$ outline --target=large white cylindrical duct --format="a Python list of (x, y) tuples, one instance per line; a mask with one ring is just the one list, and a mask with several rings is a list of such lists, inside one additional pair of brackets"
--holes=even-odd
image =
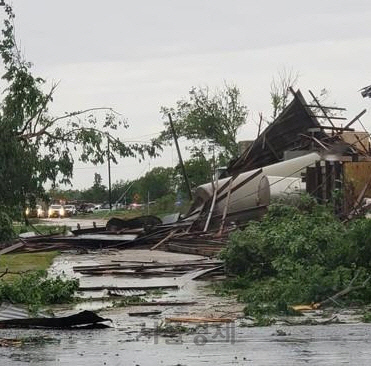
[[(301, 182), (301, 174), (306, 171), (307, 167), (312, 165), (321, 158), (318, 153), (311, 153), (306, 155), (271, 165), (261, 169), (257, 169), (239, 174), (233, 181), (231, 188), (231, 194), (228, 207), (228, 213), (232, 213), (263, 205), (269, 205), (272, 198), (282, 197), (302, 191), (305, 191), (305, 184)], [(214, 215), (221, 215), (226, 204), (227, 193), (230, 187), (229, 183), (232, 177), (222, 179), (218, 181), (218, 194), (214, 210)], [(210, 182), (198, 187), (195, 193), (195, 200), (194, 209), (212, 198), (213, 194), (213, 186)]]
[(306, 191), (306, 186), (301, 178), (290, 177), (270, 176), (263, 176), (259, 184), (259, 190), (266, 191), (268, 188), (270, 196), (270, 202), (275, 199), (286, 200), (284, 199), (290, 200), (299, 198), (301, 194)]

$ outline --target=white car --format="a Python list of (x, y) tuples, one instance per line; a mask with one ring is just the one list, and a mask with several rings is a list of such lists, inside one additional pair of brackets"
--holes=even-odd
[(65, 210), (63, 206), (61, 205), (51, 205), (49, 208), (48, 213), (48, 217), (50, 218), (57, 217), (61, 218), (65, 216)]
[(67, 216), (72, 216), (77, 214), (77, 210), (75, 205), (65, 205), (64, 208), (66, 217)]

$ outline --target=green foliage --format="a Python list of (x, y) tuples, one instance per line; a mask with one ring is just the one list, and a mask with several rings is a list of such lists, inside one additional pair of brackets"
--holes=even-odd
[(37, 271), (22, 275), (16, 278), (11, 282), (0, 280), (0, 302), (4, 301), (8, 301), (13, 303), (24, 304), (28, 305), (31, 310), (35, 311), (40, 307), (44, 305), (57, 304), (70, 302), (72, 300), (74, 293), (79, 288), (79, 281), (75, 279), (71, 280), (65, 280), (59, 277), (53, 278), (47, 278), (47, 271)]
[[(207, 159), (202, 153), (195, 155), (190, 159), (184, 162), (184, 164), (187, 175), (191, 188), (194, 189), (201, 185), (211, 181), (213, 169), (211, 159)], [(187, 190), (180, 164), (175, 167), (175, 179), (178, 187), (180, 191), (184, 193), (184, 196), (186, 196)]]
[[(238, 289), (239, 298), (247, 303), (245, 311), (247, 315), (258, 316), (275, 313), (287, 314), (290, 305), (304, 303), (320, 302), (346, 288), (357, 274), (356, 286), (364, 283), (371, 273), (371, 221), (366, 219), (358, 219), (346, 226), (339, 221), (329, 208), (315, 203), (307, 197), (296, 207), (277, 204), (271, 206), (267, 215), (259, 222), (250, 222), (243, 231), (237, 231), (231, 235), (229, 244), (222, 254), (229, 272), (237, 276), (225, 286), (227, 290)], [(347, 301), (364, 302), (371, 302), (371, 287), (368, 283), (364, 288), (353, 291), (347, 295)]]
[(9, 242), (14, 238), (15, 234), (12, 225), (12, 221), (8, 214), (0, 210), (0, 243), (3, 242)]
[(212, 94), (208, 88), (197, 88), (193, 87), (189, 92), (189, 99), (178, 101), (175, 109), (162, 107), (162, 111), (165, 119), (165, 129), (162, 133), (158, 141), (165, 142), (171, 142), (173, 139), (168, 120), (168, 113), (175, 115), (174, 127), (177, 133), (178, 137), (184, 137), (194, 143), (206, 143), (206, 146), (202, 146), (201, 150), (208, 149), (212, 145), (221, 148), (223, 155), (228, 158), (236, 157), (238, 154), (238, 145), (236, 139), (237, 132), (241, 126), (245, 124), (248, 113), (246, 106), (242, 105), (240, 101), (240, 90), (235, 86), (226, 84), (222, 90), (217, 90)]
[(156, 167), (142, 177), (138, 179), (138, 193), (142, 198), (144, 202), (147, 200), (147, 195), (149, 191), (150, 200), (154, 200), (174, 192), (175, 191), (174, 180), (174, 173), (172, 168)]
[(362, 318), (362, 321), (365, 323), (371, 323), (371, 313), (369, 312), (365, 312)]
[[(135, 156), (143, 158), (145, 154), (155, 156), (160, 145), (156, 142), (149, 144), (125, 144), (113, 134), (119, 127), (128, 128), (127, 121), (118, 118), (118, 114), (111, 109), (97, 108), (69, 113), (55, 117), (50, 115), (49, 109), (56, 87), (52, 86), (49, 92), (45, 92), (45, 80), (33, 75), (30, 63), (24, 60), (15, 41), (13, 25), (14, 15), (10, 6), (5, 4), (4, 8), (6, 15), (0, 41), (0, 54), (5, 72), (2, 77), (4, 88), (0, 105), (0, 207), (5, 206), (12, 215), (23, 213), (26, 203), (33, 206), (37, 198), (46, 199), (43, 185), (48, 181), (52, 183), (69, 183), (72, 175), (75, 158), (83, 162), (102, 163), (109, 157), (115, 163), (116, 157)], [(110, 153), (107, 148), (108, 140), (110, 144)]]
[(143, 176), (133, 181), (121, 181), (114, 184), (112, 190), (112, 196), (114, 201), (118, 200), (125, 192), (124, 198), (121, 200), (129, 204), (134, 202), (134, 196), (139, 196), (139, 201), (136, 203), (146, 203), (149, 194), (150, 201), (152, 201), (167, 195), (174, 194), (175, 190), (174, 173), (173, 168), (155, 167)]

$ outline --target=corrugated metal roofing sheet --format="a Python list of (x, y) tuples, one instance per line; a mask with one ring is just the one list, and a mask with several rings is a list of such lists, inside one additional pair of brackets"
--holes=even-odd
[(0, 306), (0, 321), (2, 320), (17, 319), (24, 319), (29, 317), (29, 313), (26, 307), (14, 306), (13, 304), (9, 303), (2, 303)]

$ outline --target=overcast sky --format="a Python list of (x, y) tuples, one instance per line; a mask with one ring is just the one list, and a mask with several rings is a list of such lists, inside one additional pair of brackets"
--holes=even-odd
[[(324, 87), (331, 92), (327, 102), (348, 108), (347, 117), (351, 118), (365, 108), (371, 109), (371, 100), (362, 98), (358, 91), (361, 87), (371, 84), (371, 0), (314, 0), (310, 1), (286, 0), (279, 1), (221, 0), (142, 0), (136, 1), (108, 0), (104, 1), (90, 0), (12, 0), (16, 16), (16, 33), (28, 60), (33, 61), (35, 73), (52, 81), (61, 81), (54, 98), (53, 112), (58, 113), (100, 106), (110, 106), (122, 113), (129, 120), (130, 128), (120, 134), (126, 140), (148, 140), (162, 129), (160, 110), (161, 105), (172, 106), (179, 99), (186, 96), (192, 86), (222, 87), (224, 81), (234, 83), (241, 89), (243, 101), (250, 111), (249, 122), (240, 132), (240, 139), (251, 138), (256, 134), (256, 123), (258, 111), (270, 116), (270, 84), (273, 76), (284, 67), (300, 73), (298, 86), (306, 95), (308, 88), (317, 93)], [(94, 168), (77, 162), (73, 183), (76, 189), (92, 185), (94, 172), (99, 172), (106, 183), (107, 173), (105, 166)], [(149, 162), (139, 164), (131, 159), (124, 159), (113, 170), (113, 180), (135, 178), (149, 166)], [(150, 166), (177, 164), (175, 152), (167, 148), (162, 158), (150, 161)], [(369, 112), (362, 120), (367, 127), (371, 129), (371, 120)]]

